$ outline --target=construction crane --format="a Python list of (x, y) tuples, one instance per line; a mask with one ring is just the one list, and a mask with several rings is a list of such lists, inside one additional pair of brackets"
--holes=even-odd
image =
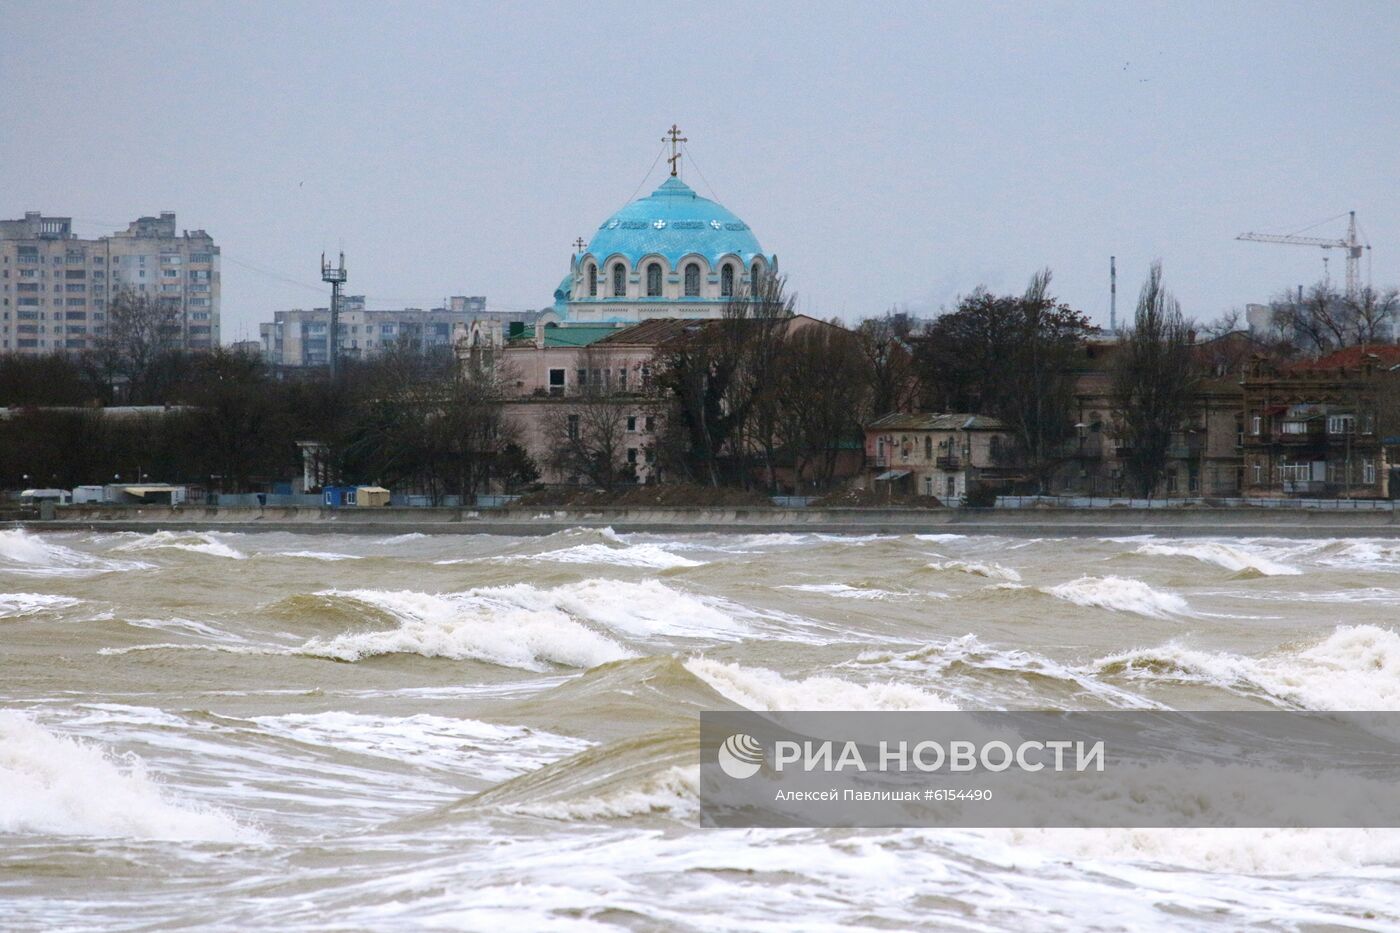
[(1346, 239), (1333, 239), (1288, 235), (1265, 234), (1246, 232), (1235, 238), (1241, 241), (1320, 247), (1325, 250), (1336, 248), (1344, 250), (1346, 258), (1346, 296), (1355, 297), (1360, 288), (1359, 262), (1364, 250), (1368, 251), (1372, 248), (1358, 239), (1355, 211), (1348, 211), (1349, 221)]

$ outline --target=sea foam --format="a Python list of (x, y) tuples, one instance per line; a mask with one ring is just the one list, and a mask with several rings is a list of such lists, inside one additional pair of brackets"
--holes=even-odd
[(546, 670), (552, 664), (584, 668), (636, 656), (628, 648), (554, 609), (538, 610), (526, 609), (474, 593), (437, 595), (406, 591), (358, 590), (317, 594), (350, 599), (385, 612), (398, 622), (396, 629), (346, 633), (330, 638), (309, 640), (297, 652), (351, 662), (378, 655), (400, 653), (465, 660), (472, 659), (525, 670)]
[(125, 768), (100, 747), (51, 733), (19, 713), (0, 710), (0, 832), (231, 842), (256, 841), (258, 834), (223, 811), (180, 800), (147, 774), (141, 760), (128, 755)]
[(1041, 589), (1044, 593), (1080, 606), (1101, 608), (1113, 611), (1128, 612), (1155, 618), (1190, 615), (1190, 609), (1185, 600), (1175, 594), (1159, 591), (1138, 580), (1113, 576), (1099, 577), (1085, 576), (1073, 581)]
[(858, 711), (881, 710), (954, 710), (958, 708), (939, 695), (922, 689), (897, 683), (858, 683), (831, 676), (815, 676), (804, 679), (790, 679), (768, 669), (722, 662), (697, 656), (684, 662), (686, 668), (732, 702), (756, 711), (803, 710), (837, 710)]
[(1323, 711), (1369, 710), (1400, 710), (1400, 634), (1374, 625), (1338, 626), (1324, 639), (1303, 648), (1289, 648), (1258, 658), (1223, 652), (1210, 652), (1170, 643), (1154, 648), (1132, 650), (1099, 659), (1092, 665), (1099, 674), (1202, 684), (1245, 695), (1262, 696), (1280, 705)]

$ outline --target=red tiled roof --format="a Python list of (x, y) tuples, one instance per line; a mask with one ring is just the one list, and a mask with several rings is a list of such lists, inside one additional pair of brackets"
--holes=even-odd
[(1374, 362), (1389, 367), (1400, 363), (1400, 346), (1388, 344), (1375, 344), (1364, 347), (1360, 346), (1348, 347), (1338, 350), (1314, 360), (1301, 360), (1287, 367), (1292, 370), (1328, 370), (1342, 367), (1359, 368), (1366, 362), (1368, 356), (1375, 358)]

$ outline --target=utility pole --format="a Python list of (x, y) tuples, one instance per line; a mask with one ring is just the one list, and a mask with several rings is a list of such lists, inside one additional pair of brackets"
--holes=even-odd
[(331, 266), (326, 260), (324, 252), (321, 258), (321, 266), (322, 280), (332, 285), (328, 342), (328, 357), (330, 376), (333, 383), (337, 379), (339, 367), (339, 342), (338, 325), (340, 290), (342, 285), (347, 279), (344, 255), (341, 251), (338, 266)]

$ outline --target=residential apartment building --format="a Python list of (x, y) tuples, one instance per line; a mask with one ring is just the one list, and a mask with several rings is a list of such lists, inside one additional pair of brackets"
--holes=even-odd
[(1395, 423), (1400, 406), (1400, 346), (1348, 347), (1317, 360), (1281, 366), (1260, 358), (1250, 366), (1243, 381), (1244, 427), (1242, 433), (1245, 493), (1252, 496), (1303, 496), (1363, 498), (1388, 498), (1400, 491), (1392, 471), (1400, 460), (1400, 424)]
[(72, 231), (72, 219), (27, 212), (23, 219), (0, 221), (0, 351), (30, 354), (77, 352), (93, 348), (106, 328), (108, 307), (114, 295), (124, 287), (160, 301), (176, 312), (177, 345), (185, 349), (207, 349), (219, 345), (220, 250), (204, 230), (178, 231), (174, 212), (136, 219), (123, 231), (93, 239), (78, 238)]
[[(343, 296), (339, 310), (338, 330), (341, 359), (365, 359), (394, 346), (406, 346), (421, 352), (452, 348), (454, 331), (461, 332), (473, 319), (489, 315), (485, 310), (486, 298), (478, 296), (454, 296), (442, 307), (426, 310), (415, 308), (392, 310), (368, 309), (364, 296)], [(294, 367), (329, 365), (330, 308), (319, 308), (276, 311), (272, 322), (260, 324), (259, 331), (264, 360), (274, 365)]]
[(878, 419), (865, 427), (865, 452), (874, 483), (887, 483), (905, 493), (937, 497), (955, 505), (980, 481), (1000, 485), (1022, 476), (1010, 459), (1014, 440), (1003, 423), (992, 417), (971, 413), (892, 413)]

